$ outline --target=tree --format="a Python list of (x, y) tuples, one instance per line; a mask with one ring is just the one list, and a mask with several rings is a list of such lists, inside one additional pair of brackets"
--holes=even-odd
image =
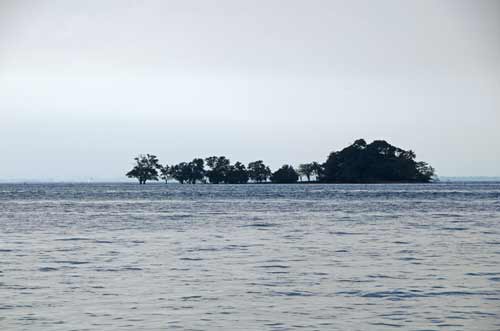
[(195, 184), (197, 180), (201, 182), (205, 176), (204, 164), (204, 160), (200, 158), (195, 158), (194, 160), (189, 163), (190, 171), (190, 176), (189, 181), (191, 184)]
[(310, 182), (310, 178), (314, 171), (313, 164), (314, 163), (307, 163), (305, 164), (300, 164), (298, 168), (298, 172), (299, 176), (304, 176), (306, 177), (308, 182)]
[(298, 173), (295, 170), (291, 165), (283, 165), (282, 167), (273, 173), (272, 172), (271, 178), (270, 178), (273, 183), (296, 183), (299, 177)]
[(233, 165), (229, 165), (226, 172), (224, 181), (225, 183), (234, 184), (243, 184), (247, 183), (249, 179), (248, 172), (245, 166), (245, 165), (240, 162), (237, 162)]
[(317, 182), (321, 176), (324, 170), (322, 166), (322, 165), (315, 161), (311, 163), (312, 173), (312, 175), (314, 175), (316, 179)]
[(434, 180), (435, 180), (436, 175), (435, 174), (435, 169), (429, 165), (425, 162), (417, 162), (416, 165), (417, 175), (416, 175), (418, 180), (424, 182), (428, 182)]
[(223, 156), (213, 156), (205, 159), (207, 165), (210, 169), (206, 171), (206, 175), (211, 183), (216, 184), (223, 183), (226, 179), (227, 173), (229, 169), (230, 164), (230, 160)]
[(172, 178), (171, 177), (171, 167), (167, 165), (161, 166), (160, 164), (159, 168), (160, 172), (160, 178), (166, 182), (164, 183), (168, 183), (168, 179)]
[(332, 152), (324, 164), (320, 176), (320, 180), (326, 182), (378, 182), (383, 181), (428, 182), (432, 180), (434, 176), (434, 169), (425, 163), (415, 161), (416, 155), (412, 150), (406, 151), (390, 144), (383, 140), (377, 140), (367, 145), (363, 139), (359, 139), (353, 144), (338, 152)]
[(140, 184), (146, 184), (146, 180), (151, 180), (158, 181), (158, 173), (157, 169), (161, 167), (158, 160), (156, 156), (148, 154), (143, 155), (142, 154), (135, 158), (136, 164), (126, 175), (127, 177), (132, 178), (137, 178)]
[(199, 158), (194, 158), (192, 162), (186, 163), (188, 162), (182, 162), (176, 165), (170, 167), (170, 173), (171, 177), (178, 181), (178, 182), (182, 184), (186, 183), (195, 184), (197, 181), (202, 182), (205, 176), (204, 164), (204, 160)]
[(189, 181), (191, 177), (191, 169), (189, 164), (185, 162), (181, 162), (181, 163), (171, 166), (170, 173), (172, 177), (180, 183), (183, 184)]
[(269, 167), (264, 164), (262, 160), (257, 160), (259, 161), (250, 162), (248, 165), (248, 173), (249, 177), (252, 181), (260, 183), (263, 182), (267, 181), (268, 179), (271, 175), (271, 171)]

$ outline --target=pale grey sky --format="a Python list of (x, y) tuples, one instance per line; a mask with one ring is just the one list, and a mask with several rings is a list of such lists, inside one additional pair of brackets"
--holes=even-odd
[(221, 154), (244, 163), (262, 158), (274, 168), (286, 162), (294, 164), (315, 160), (324, 161), (330, 151), (339, 149), (362, 137), (368, 140), (385, 139), (399, 147), (416, 150), (418, 159), (428, 161), (443, 176), (500, 176), (500, 1), (465, 0), (405, 1), (394, 0), (364, 1), (271, 0), (251, 1), (221, 0), (136, 1), (0, 0), (0, 154), (0, 179), (100, 179), (119, 178), (132, 164), (132, 158), (139, 153), (154, 153), (166, 164), (195, 158)]

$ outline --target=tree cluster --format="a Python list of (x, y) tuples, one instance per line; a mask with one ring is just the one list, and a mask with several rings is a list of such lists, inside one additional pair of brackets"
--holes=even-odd
[[(145, 154), (135, 158), (136, 164), (133, 169), (125, 175), (130, 178), (137, 178), (140, 184), (145, 184), (147, 180), (156, 181), (160, 178), (166, 182), (172, 178), (182, 184), (186, 183), (193, 184), (197, 183), (230, 184), (244, 184), (250, 181), (257, 183), (266, 182), (271, 179), (277, 182), (295, 182), (298, 180), (293, 176), (288, 179), (280, 177), (280, 173), (272, 173), (269, 167), (264, 164), (262, 160), (251, 162), (246, 167), (242, 162), (238, 162), (231, 164), (230, 160), (223, 156), (212, 156), (205, 159), (196, 158), (189, 162), (183, 162), (173, 165), (161, 165), (155, 155)], [(298, 176), (291, 166), (285, 165), (287, 169), (291, 168), (295, 173)]]
[(377, 140), (368, 145), (364, 139), (359, 139), (349, 146), (340, 151), (331, 153), (324, 165), (319, 179), (323, 182), (344, 182), (348, 183), (365, 182), (429, 182), (435, 177), (435, 171), (431, 166), (424, 162), (419, 162), (415, 161), (416, 155), (412, 150), (407, 151), (391, 145), (383, 140)]
[(137, 162), (133, 169), (128, 172), (126, 176), (130, 178), (136, 178), (139, 182), (139, 184), (146, 184), (146, 180), (158, 180), (158, 170), (162, 168), (156, 156), (148, 154), (146, 155), (140, 155), (133, 159)]
[(130, 178), (136, 178), (140, 184), (145, 184), (148, 180), (158, 181), (159, 177), (167, 183), (171, 178), (182, 184), (208, 183), (219, 184), (244, 184), (249, 182), (262, 183), (270, 181), (274, 183), (295, 183), (304, 177), (310, 182), (337, 183), (395, 182), (429, 182), (435, 178), (435, 170), (425, 162), (417, 162), (415, 153), (411, 150), (407, 151), (391, 145), (384, 140), (377, 140), (368, 145), (364, 139), (359, 139), (349, 146), (340, 151), (332, 152), (323, 164), (315, 162), (300, 164), (296, 171), (293, 166), (286, 164), (273, 172), (260, 160), (251, 162), (246, 166), (240, 162), (231, 163), (229, 159), (224, 156), (212, 156), (204, 159), (196, 158), (189, 162), (183, 162), (173, 165), (161, 165), (155, 155), (140, 155), (135, 158), (136, 165), (125, 175)]

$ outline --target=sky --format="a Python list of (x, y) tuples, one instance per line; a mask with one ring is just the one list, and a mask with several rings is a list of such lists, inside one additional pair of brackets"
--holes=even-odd
[(430, 163), (440, 176), (500, 176), (500, 0), (345, 1), (295, 0), (198, 0), (157, 1), (103, 0), (70, 1), (64, 0), (0, 0), (0, 156), (0, 180), (106, 180), (123, 178), (138, 153), (156, 154), (162, 163), (170, 164), (213, 155), (225, 155), (233, 161), (247, 162), (262, 159), (274, 169), (286, 163), (295, 165), (312, 161), (323, 162), (331, 151), (339, 150), (360, 138), (368, 140), (383, 139), (401, 148), (415, 150), (418, 159)]

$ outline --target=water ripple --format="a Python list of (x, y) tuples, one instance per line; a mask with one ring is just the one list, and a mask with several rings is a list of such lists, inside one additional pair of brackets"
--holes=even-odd
[(500, 183), (460, 183), (377, 185), (166, 185), (104, 184), (0, 184), (0, 323), (2, 330), (88, 330), (93, 331), (178, 329), (185, 330), (409, 330), (498, 331), (500, 326), (500, 271), (498, 267), (500, 212)]

